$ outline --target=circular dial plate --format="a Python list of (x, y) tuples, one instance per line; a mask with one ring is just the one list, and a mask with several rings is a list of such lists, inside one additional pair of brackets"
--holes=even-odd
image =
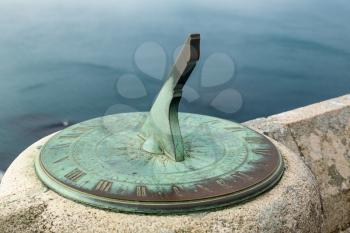
[(163, 154), (151, 154), (141, 149), (143, 141), (139, 134), (140, 128), (146, 117), (146, 113), (126, 113), (106, 116), (80, 123), (63, 130), (50, 139), (43, 147), (36, 161), (36, 167), (39, 177), (49, 186), (59, 193), (72, 199), (97, 206), (124, 211), (149, 212), (178, 212), (182, 210), (190, 210), (205, 209), (243, 200), (262, 192), (278, 181), (283, 171), (282, 158), (272, 143), (262, 135), (239, 124), (229, 121), (212, 117), (194, 114), (179, 113), (179, 119), (186, 155), (184, 162), (176, 162)]

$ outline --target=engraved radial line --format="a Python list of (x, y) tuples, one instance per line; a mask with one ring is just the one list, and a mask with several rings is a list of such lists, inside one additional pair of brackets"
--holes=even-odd
[(82, 132), (95, 128), (91, 126), (90, 127), (86, 126), (87, 127), (77, 127), (71, 130)]
[(259, 154), (265, 156), (267, 156), (271, 154), (272, 152), (271, 148), (266, 148), (268, 149), (255, 149), (251, 150), (256, 154)]
[(229, 130), (233, 132), (244, 131), (244, 128), (242, 127), (225, 127), (226, 130)]
[(66, 134), (68, 135), (63, 135), (58, 138), (66, 138), (70, 139), (71, 138), (72, 139), (77, 138), (82, 134), (68, 134), (70, 135)]
[(252, 177), (242, 172), (239, 171), (235, 173), (246, 178), (249, 180), (253, 178)]
[(61, 144), (57, 144), (50, 147), (50, 149), (59, 149), (70, 146), (70, 143), (63, 143)]
[(245, 137), (245, 139), (248, 143), (263, 144), (267, 144), (267, 143), (263, 138), (259, 137)]
[(69, 158), (69, 156), (65, 156), (67, 157), (64, 157), (53, 162), (54, 163), (58, 163), (68, 158)]

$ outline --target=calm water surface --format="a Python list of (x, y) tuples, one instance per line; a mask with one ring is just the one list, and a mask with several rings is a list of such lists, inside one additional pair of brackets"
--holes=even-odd
[[(350, 92), (350, 2), (346, 0), (327, 1), (323, 0), (207, 1), (70, 1), (65, 0), (39, 1), (2, 0), (0, 4), (0, 169), (5, 170), (17, 154), (39, 138), (77, 122), (115, 112), (148, 110), (162, 83), (161, 79), (172, 61), (174, 51), (190, 32), (201, 32), (202, 48), (201, 60), (188, 83), (192, 90), (188, 99), (183, 101), (180, 110), (207, 114), (240, 121), (266, 116)], [(205, 69), (205, 64), (212, 54), (226, 54), (234, 63), (234, 74), (224, 80), (214, 76), (211, 84), (202, 80), (216, 68), (218, 73), (226, 71), (231, 72), (229, 63), (207, 62), (213, 66)], [(117, 82), (126, 75), (132, 75), (134, 82)], [(231, 106), (236, 109), (231, 112), (226, 109)], [(219, 94), (220, 98), (212, 102)]]

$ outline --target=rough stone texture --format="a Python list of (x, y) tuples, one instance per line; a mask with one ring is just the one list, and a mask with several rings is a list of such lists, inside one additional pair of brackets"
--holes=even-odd
[(311, 170), (318, 182), (320, 189), (324, 219), (322, 227), (322, 232), (335, 232), (348, 226), (350, 222), (350, 120), (350, 95), (340, 97), (304, 107), (265, 118), (258, 119), (245, 123), (245, 124), (258, 130), (280, 142), (301, 156), (305, 163)]
[(347, 228), (347, 229), (339, 231), (339, 233), (350, 233), (350, 228)]
[(284, 157), (286, 165), (286, 170), (284, 176), (276, 187), (270, 191), (246, 203), (215, 211), (196, 213), (185, 215), (156, 216), (152, 215), (138, 215), (109, 212), (82, 205), (61, 197), (44, 186), (37, 178), (34, 171), (33, 158), (40, 151), (39, 146), (48, 141), (49, 136), (34, 144), (22, 153), (10, 166), (4, 176), (0, 188), (0, 232), (99, 232), (135, 232), (150, 233), (209, 232), (308, 232), (319, 232), (322, 220), (320, 199), (320, 195), (315, 179), (308, 168), (304, 164), (298, 155), (293, 153), (281, 144), (276, 143)]

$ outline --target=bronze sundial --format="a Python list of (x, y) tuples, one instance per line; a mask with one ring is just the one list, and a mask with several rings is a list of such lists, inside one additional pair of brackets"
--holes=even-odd
[[(86, 121), (64, 129), (51, 138), (43, 147), (35, 162), (36, 171), (41, 180), (52, 189), (63, 196), (82, 203), (110, 210), (139, 213), (179, 213), (216, 208), (240, 202), (256, 196), (267, 190), (277, 183), (283, 172), (283, 161), (277, 149), (266, 137), (237, 123), (209, 116), (177, 112), (182, 93), (182, 89), (199, 59), (200, 34), (191, 34), (187, 39), (169, 75), (149, 112), (145, 113), (138, 112), (111, 115)], [(113, 126), (113, 130), (105, 127), (106, 123)]]

